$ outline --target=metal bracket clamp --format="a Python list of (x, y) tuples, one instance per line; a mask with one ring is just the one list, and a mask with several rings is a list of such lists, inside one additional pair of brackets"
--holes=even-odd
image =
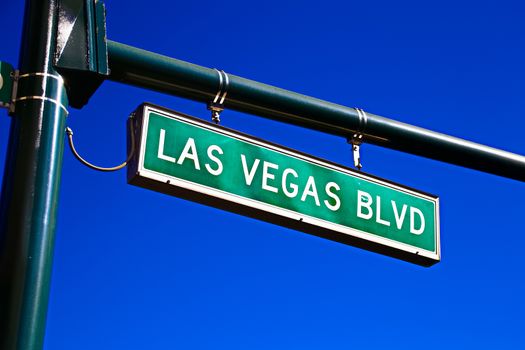
[[(12, 102), (9, 107), (9, 114), (13, 115), (15, 111), (17, 102), (35, 100), (39, 100), (53, 103), (59, 108), (63, 110), (66, 115), (69, 113), (64, 103), (67, 99), (65, 96), (65, 92), (56, 95), (56, 91), (63, 91), (64, 79), (59, 75), (42, 72), (35, 72), (22, 74), (18, 71), (15, 71), (13, 78), (13, 87)], [(35, 84), (24, 83), (24, 81), (33, 79), (32, 80), (42, 79), (42, 81)]]
[(15, 111), (15, 102), (17, 94), (18, 88), (18, 81), (20, 73), (19, 70), (15, 70), (11, 75), (12, 81), (13, 79), (13, 84), (11, 96), (11, 103), (9, 103), (8, 108), (8, 113), (11, 117), (14, 113)]
[(365, 111), (359, 108), (354, 108), (357, 112), (359, 119), (359, 125), (357, 130), (353, 134), (347, 141), (352, 145), (352, 149), (354, 165), (359, 171), (364, 167), (362, 166), (360, 153), (360, 147), (363, 142), (363, 131), (365, 130), (367, 122), (367, 116)]
[(220, 123), (220, 113), (225, 109), (223, 104), (227, 95), (228, 90), (229, 86), (229, 79), (228, 74), (221, 70), (215, 69), (219, 76), (219, 87), (216, 95), (212, 102), (208, 103), (207, 109), (211, 111), (211, 115), (212, 121), (216, 123), (216, 124)]

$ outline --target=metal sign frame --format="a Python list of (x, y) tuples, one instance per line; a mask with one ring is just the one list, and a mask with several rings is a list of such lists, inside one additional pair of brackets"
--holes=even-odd
[[(135, 153), (128, 167), (128, 183), (137, 186), (219, 208), (228, 211), (255, 218), (325, 238), (397, 258), (424, 266), (430, 266), (440, 261), (440, 245), (439, 200), (437, 196), (426, 193), (374, 176), (361, 172), (285, 147), (233, 130), (207, 122), (203, 120), (145, 102), (134, 111)], [(434, 203), (435, 213), (435, 251), (428, 251), (424, 249), (359, 230), (306, 215), (302, 213), (276, 206), (169, 175), (144, 168), (145, 149), (149, 118), (152, 112), (158, 115), (175, 120), (228, 137), (233, 138), (323, 167), (387, 187)], [(131, 147), (130, 139), (127, 146)]]

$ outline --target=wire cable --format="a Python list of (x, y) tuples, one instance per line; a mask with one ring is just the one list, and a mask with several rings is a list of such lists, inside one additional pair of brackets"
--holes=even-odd
[(87, 161), (79, 155), (74, 145), (73, 138), (73, 132), (70, 127), (66, 127), (66, 133), (68, 137), (69, 145), (71, 150), (74, 155), (81, 163), (94, 170), (105, 172), (110, 172), (119, 170), (125, 167), (130, 161), (132, 159), (135, 152), (135, 134), (133, 124), (133, 119), (131, 116), (128, 120), (131, 143), (131, 149), (127, 158), (122, 164), (112, 167), (100, 167), (93, 164)]

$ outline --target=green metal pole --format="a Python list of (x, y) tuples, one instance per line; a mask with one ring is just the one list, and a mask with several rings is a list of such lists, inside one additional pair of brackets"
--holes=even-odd
[[(389, 148), (518, 180), (525, 181), (525, 156), (515, 154), (400, 122), (369, 113), (360, 116), (356, 109), (328, 102), (229, 74), (229, 87), (224, 105), (228, 108), (349, 138), (357, 131), (363, 133), (365, 142)], [(219, 74), (214, 70), (108, 40), (109, 65), (111, 73), (109, 79), (191, 99), (204, 102), (210, 102), (217, 92), (219, 84)]]
[(19, 64), (20, 69), (14, 114), (12, 118), (0, 205), (0, 348), (4, 350), (35, 350), (43, 347), (53, 253), (58, 197), (63, 155), (65, 120), (68, 103), (62, 79), (53, 68), (53, 59), (58, 11), (56, 0), (27, 0)]

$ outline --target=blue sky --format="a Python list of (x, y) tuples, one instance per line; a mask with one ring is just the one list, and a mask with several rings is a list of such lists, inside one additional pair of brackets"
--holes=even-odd
[[(421, 347), (428, 349), (514, 349), (522, 347), (525, 283), (523, 276), (525, 189), (523, 183), (370, 145), (362, 146), (363, 171), (440, 196), (441, 205), (442, 261), (429, 269), (126, 184), (125, 171), (107, 174), (85, 168), (65, 149), (59, 213), (45, 349), (407, 349)], [(525, 32), (522, 24), (524, 7), (519, 1), (429, 1), (325, 1), (318, 3), (299, 1), (227, 2), (129, 1), (107, 1), (107, 31), (110, 39), (280, 87), (513, 152), (525, 154), (524, 130)], [(207, 120), (210, 115), (203, 104), (106, 81), (83, 110), (71, 110), (67, 122), (74, 130), (78, 150), (91, 161), (108, 167), (125, 159), (125, 121), (130, 112), (145, 100)], [(344, 139), (227, 110), (221, 117), (223, 125), (348, 166), (352, 163), (351, 149)], [(0, 31), (3, 35), (0, 60), (17, 63), (23, 10), (22, 1), (9, 1), (2, 6)], [(4, 164), (9, 122), (6, 112), (0, 110), (0, 164)]]

